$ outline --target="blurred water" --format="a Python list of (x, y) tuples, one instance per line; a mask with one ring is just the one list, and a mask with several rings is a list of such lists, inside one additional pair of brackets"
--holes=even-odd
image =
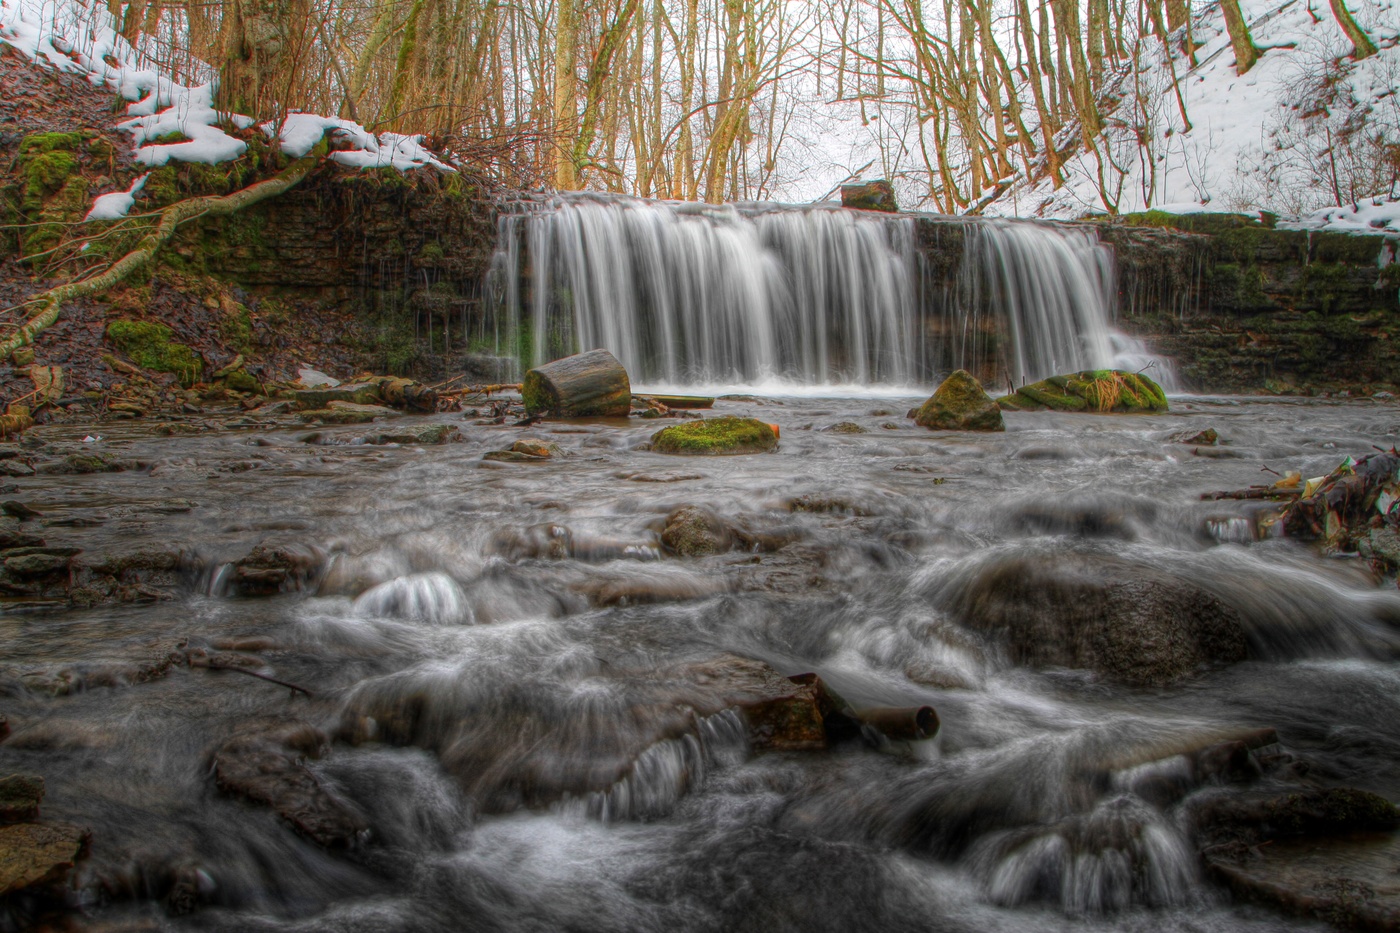
[[(147, 472), (24, 479), (19, 497), (51, 522), (101, 517), (103, 525), (49, 525), (46, 537), (90, 549), (182, 547), (214, 569), (273, 539), (325, 554), (312, 591), (236, 599), (194, 577), (180, 599), (125, 607), (0, 614), (0, 707), (14, 733), (0, 748), (0, 771), (37, 770), (49, 783), (44, 816), (92, 825), (95, 845), (78, 884), (88, 919), (114, 928), (248, 930), (1279, 930), (1309, 925), (1237, 905), (1203, 878), (1177, 801), (1148, 792), (1181, 777), (1186, 751), (1242, 728), (1275, 727), (1289, 752), (1315, 761), (1329, 779), (1400, 797), (1400, 594), (1352, 559), (1325, 559), (1290, 540), (1252, 540), (1254, 502), (1201, 502), (1199, 493), (1265, 482), (1260, 466), (1318, 476), (1343, 458), (1400, 440), (1400, 408), (1367, 402), (1177, 399), (1172, 414), (1143, 418), (1009, 413), (1004, 435), (943, 434), (912, 427), (909, 398), (784, 397), (719, 403), (715, 413), (752, 415), (781, 426), (781, 449), (769, 456), (675, 459), (641, 449), (658, 422), (545, 423), (527, 430), (562, 445), (568, 456), (542, 465), (481, 462), (523, 433), (450, 415), (465, 441), (435, 448), (304, 445), (294, 428), (154, 439), (137, 427), (104, 426), (107, 447), (152, 464)], [(1019, 565), (1092, 576), (1128, 566), (1192, 585), (1240, 614), (1249, 659), (1200, 671), (1175, 687), (1127, 687), (1073, 669), (1030, 670), (959, 614), (978, 582)], [(944, 724), (934, 742), (756, 754), (721, 690), (690, 673), (723, 652), (765, 661), (784, 674), (815, 671), (855, 707), (932, 705)], [(328, 751), (306, 767), (369, 828), (355, 852), (327, 852), (295, 834), (271, 812), (217, 792), (210, 757), (237, 731), (291, 720), (322, 729)], [(98, 677), (177, 639), (255, 654), (267, 674), (311, 689), (310, 699), (257, 679), (185, 667), (146, 684)], [(660, 523), (683, 503), (707, 508), (772, 546), (687, 560), (661, 556)], [(1216, 428), (1234, 458), (1197, 457), (1170, 434)], [(166, 888), (189, 878), (202, 909), (187, 916), (169, 912)], [(35, 688), (35, 675), (67, 671), (82, 690), (57, 698)], [(62, 444), (89, 430), (48, 427), (39, 434)], [(855, 422), (865, 433), (823, 432), (835, 422)], [(188, 512), (161, 511), (174, 498), (195, 502)]]

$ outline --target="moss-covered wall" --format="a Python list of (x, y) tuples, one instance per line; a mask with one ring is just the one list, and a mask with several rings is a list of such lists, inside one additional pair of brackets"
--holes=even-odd
[(1191, 387), (1202, 391), (1239, 392), (1393, 388), (1400, 384), (1400, 265), (1393, 263), (1400, 242), (1385, 237), (1283, 230), (1233, 215), (1127, 218), (1146, 222), (1104, 224), (1100, 233), (1116, 252), (1122, 326), (1177, 362), (1178, 370)]

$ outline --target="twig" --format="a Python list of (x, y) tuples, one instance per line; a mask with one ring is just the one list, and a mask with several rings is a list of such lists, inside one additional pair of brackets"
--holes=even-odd
[(1266, 465), (1262, 465), (1260, 472), (1267, 472), (1273, 475), (1282, 477), (1284, 475), (1270, 468)]
[(286, 687), (294, 692), (300, 692), (309, 698), (313, 696), (309, 690), (296, 684), (285, 681), (244, 668), (236, 666), (220, 664), (206, 661), (198, 663), (192, 662), (191, 667), (202, 667), (210, 670), (227, 671), (240, 673), (281, 686)]

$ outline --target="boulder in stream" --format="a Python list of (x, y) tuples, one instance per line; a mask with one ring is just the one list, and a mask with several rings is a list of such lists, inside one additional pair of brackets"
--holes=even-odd
[(37, 820), (39, 813), (39, 807), (45, 792), (45, 785), (42, 777), (33, 774), (17, 773), (0, 777), (0, 824)]
[(671, 426), (658, 431), (651, 439), (653, 450), (661, 453), (685, 455), (739, 455), (771, 452), (778, 447), (778, 436), (773, 426), (756, 419), (727, 416), (716, 418), (697, 420)]
[(1244, 623), (1238, 612), (1190, 581), (1158, 573), (1153, 568), (1106, 557), (1018, 557), (991, 562), (954, 600), (956, 613), (969, 627), (986, 633), (1003, 646), (1013, 663), (1040, 668), (1057, 667), (1089, 670), (1120, 683), (1137, 686), (1162, 686), (1181, 681), (1203, 665), (1244, 661), (1247, 651)]
[(930, 429), (979, 431), (1004, 431), (1001, 409), (986, 393), (979, 382), (968, 372), (960, 369), (948, 376), (929, 399), (916, 410), (913, 416), (916, 424)]
[(1168, 401), (1161, 387), (1151, 379), (1138, 373), (1115, 370), (1093, 370), (1064, 375), (1059, 375), (1022, 387), (1012, 394), (998, 398), (997, 403), (1004, 409), (1012, 411), (1037, 411), (1048, 410), (1085, 413), (1133, 413), (1146, 414), (1168, 411)]

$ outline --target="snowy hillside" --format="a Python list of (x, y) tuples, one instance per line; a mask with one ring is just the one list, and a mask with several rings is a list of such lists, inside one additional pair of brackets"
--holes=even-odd
[[(1397, 151), (1384, 152), (1374, 137), (1383, 130), (1392, 146), (1400, 143), (1400, 10), (1394, 0), (1352, 0), (1358, 20), (1380, 47), (1379, 53), (1358, 63), (1346, 58), (1352, 48), (1324, 2), (1310, 8), (1306, 0), (1246, 0), (1242, 3), (1255, 43), (1265, 53), (1248, 73), (1239, 77), (1218, 2), (1201, 10), (1194, 23), (1198, 65), (1193, 70), (1182, 55), (1175, 60), (1190, 130), (1186, 132), (1160, 45), (1150, 70), (1139, 78), (1155, 99), (1150, 149), (1140, 151), (1131, 125), (1114, 129), (1114, 162), (1123, 169), (1108, 184), (1121, 214), (1148, 209), (1231, 211), (1269, 210), (1285, 216), (1306, 214), (1332, 204), (1359, 202), (1366, 215), (1350, 219), (1350, 226), (1373, 230), (1383, 223), (1400, 233), (1400, 212), (1371, 205), (1372, 198), (1395, 200), (1400, 194), (1379, 169), (1385, 158), (1400, 161)], [(1056, 192), (1048, 182), (1016, 186), (997, 202), (992, 213), (1066, 218), (1103, 211), (1096, 159), (1082, 153), (1067, 165), (1067, 183)], [(1343, 226), (1348, 225), (1348, 209), (1329, 212)]]

